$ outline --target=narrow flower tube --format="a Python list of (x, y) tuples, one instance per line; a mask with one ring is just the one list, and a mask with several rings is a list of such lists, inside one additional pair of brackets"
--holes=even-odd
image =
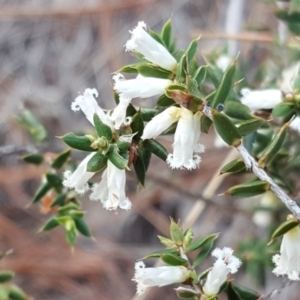
[(173, 153), (168, 155), (167, 160), (168, 165), (173, 169), (183, 169), (185, 168), (189, 170), (197, 168), (201, 162), (201, 158), (196, 152), (204, 152), (204, 147), (198, 144), (200, 133), (200, 115), (195, 115), (189, 110), (183, 107), (181, 109), (181, 114), (176, 130), (174, 138), (173, 149)]
[(159, 43), (146, 32), (147, 26), (143, 21), (140, 21), (136, 27), (130, 32), (132, 35), (130, 40), (128, 40), (125, 46), (127, 51), (136, 51), (142, 54), (145, 58), (147, 60), (167, 70), (174, 71), (176, 68), (177, 63), (175, 59), (163, 45)]
[(98, 92), (94, 87), (93, 89), (87, 88), (82, 95), (80, 95), (72, 102), (71, 107), (72, 111), (77, 111), (81, 109), (84, 114), (85, 114), (87, 119), (94, 125), (94, 123), (93, 118), (95, 113), (97, 113), (102, 122), (107, 124), (107, 121), (106, 116), (104, 112), (99, 106), (95, 98), (96, 97), (98, 97)]
[(241, 265), (241, 261), (233, 255), (233, 250), (228, 247), (224, 247), (223, 249), (217, 248), (212, 252), (212, 256), (216, 257), (217, 259), (214, 264), (212, 268), (209, 272), (207, 276), (206, 281), (203, 287), (203, 291), (206, 298), (213, 296), (218, 294), (221, 286), (227, 279), (228, 275), (236, 273)]
[(90, 195), (90, 200), (100, 200), (104, 208), (108, 210), (115, 210), (119, 207), (123, 209), (127, 210), (131, 208), (131, 204), (130, 200), (126, 197), (125, 193), (126, 175), (125, 170), (118, 169), (115, 165), (108, 161), (107, 168), (103, 173), (101, 183), (94, 185), (92, 193)]
[(148, 287), (158, 286), (159, 287), (176, 283), (180, 283), (186, 281), (190, 276), (190, 271), (186, 267), (182, 266), (164, 266), (153, 268), (146, 268), (144, 263), (142, 261), (138, 261), (135, 265), (135, 274), (133, 279), (131, 279), (137, 283), (137, 294), (139, 295), (143, 294)]
[(70, 189), (74, 189), (76, 192), (80, 194), (84, 194), (89, 188), (88, 183), (87, 185), (88, 180), (96, 173), (86, 171), (88, 162), (95, 154), (95, 152), (92, 152), (79, 164), (77, 168), (73, 173), (70, 171), (65, 171), (63, 185), (68, 188)]
[(143, 140), (148, 139), (155, 138), (160, 135), (163, 131), (167, 130), (172, 124), (178, 121), (181, 115), (181, 108), (173, 106), (171, 106), (159, 114), (152, 118), (152, 120), (147, 123), (144, 129), (142, 137), (141, 137)]
[(173, 83), (171, 80), (165, 79), (156, 78), (139, 76), (137, 78), (133, 79), (126, 80), (121, 74), (118, 73), (113, 76), (114, 84), (114, 89), (119, 93), (121, 97), (130, 98), (130, 99), (138, 97), (141, 98), (146, 98), (160, 95), (164, 94), (166, 88)]
[(262, 109), (272, 109), (278, 104), (282, 102), (282, 95), (281, 91), (277, 89), (255, 90), (251, 90), (247, 88), (245, 88), (241, 90), (241, 94), (242, 96), (240, 100), (243, 104), (247, 106), (252, 110), (254, 111)]
[(273, 273), (277, 276), (283, 275), (287, 275), (290, 280), (300, 280), (299, 276), (300, 270), (300, 232), (299, 225), (283, 235), (283, 237), (280, 249), (280, 254), (274, 255), (272, 259), (276, 266), (273, 270)]

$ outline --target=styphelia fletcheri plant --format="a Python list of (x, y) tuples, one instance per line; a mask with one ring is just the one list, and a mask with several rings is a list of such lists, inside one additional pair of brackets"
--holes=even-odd
[[(131, 39), (125, 44), (125, 50), (136, 54), (137, 62), (123, 67), (112, 76), (116, 107), (106, 112), (97, 104), (98, 91), (94, 88), (88, 88), (79, 95), (71, 105), (72, 110), (82, 112), (95, 129), (95, 133), (81, 136), (69, 133), (60, 138), (69, 146), (89, 153), (73, 172), (64, 166), (69, 154), (63, 157), (58, 169), (63, 170), (63, 178), (56, 174), (56, 184), (51, 170), (42, 185), (48, 187), (46, 192), (39, 193), (34, 202), (38, 201), (53, 187), (58, 198), (63, 194), (68, 202), (55, 200), (59, 215), (49, 220), (42, 230), (48, 230), (60, 225), (65, 226), (69, 243), (74, 244), (77, 231), (91, 237), (88, 227), (82, 220), (83, 215), (76, 199), (84, 193), (89, 193), (90, 199), (100, 201), (104, 209), (114, 211), (118, 209), (131, 209), (131, 203), (126, 194), (126, 171), (134, 171), (139, 184), (144, 185), (147, 171), (153, 153), (166, 162), (171, 169), (188, 170), (192, 171), (200, 167), (201, 155), (206, 147), (200, 143), (200, 133), (209, 133), (209, 128), (213, 125), (217, 133), (227, 145), (235, 148), (242, 156), (222, 167), (221, 173), (254, 174), (251, 180), (232, 187), (226, 191), (227, 196), (250, 197), (272, 191), (292, 214), (273, 233), (271, 241), (283, 236), (280, 252), (273, 257), (275, 275), (285, 275), (291, 280), (299, 280), (300, 264), (300, 233), (299, 229), (300, 209), (294, 200), (289, 197), (293, 178), (280, 175), (280, 166), (287, 165), (291, 170), (299, 172), (299, 167), (300, 147), (294, 143), (292, 151), (288, 151), (300, 132), (300, 77), (297, 71), (293, 76), (290, 92), (282, 92), (281, 87), (252, 90), (246, 87), (239, 89), (240, 78), (236, 75), (237, 59), (233, 60), (223, 73), (215, 64), (199, 65), (196, 59), (198, 39), (192, 41), (185, 50), (176, 49), (170, 20), (164, 26), (160, 34), (149, 30), (145, 22), (140, 22), (131, 32)], [(229, 299), (263, 299), (258, 293), (232, 282), (231, 274), (236, 273), (243, 263), (233, 255), (233, 250), (228, 247), (212, 249), (218, 234), (213, 234), (194, 241), (191, 228), (184, 230), (172, 220), (170, 228), (170, 238), (158, 237), (166, 249), (155, 252), (146, 257), (160, 258), (166, 265), (149, 268), (141, 261), (136, 262), (134, 280), (137, 284), (137, 293), (142, 294), (149, 287), (179, 283), (183, 285), (175, 290), (180, 299), (216, 300), (223, 291)], [(167, 134), (174, 134), (174, 141), (170, 150), (165, 149), (155, 138)], [(201, 262), (210, 253), (216, 260), (209, 270), (201, 270)], [(157, 97), (155, 108), (143, 108), (143, 98)], [(98, 172), (102, 172), (100, 183), (90, 183), (91, 178)], [(132, 98), (139, 98), (139, 107), (131, 105)], [(190, 258), (190, 252), (199, 252)], [(215, 86), (209, 92), (207, 86)], [(125, 74), (129, 74), (131, 79), (126, 79)]]

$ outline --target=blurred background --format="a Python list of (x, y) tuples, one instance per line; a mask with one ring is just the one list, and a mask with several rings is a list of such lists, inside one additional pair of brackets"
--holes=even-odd
[[(166, 164), (156, 159), (151, 163), (145, 188), (136, 188), (136, 180), (133, 174), (128, 173), (127, 191), (134, 205), (130, 211), (107, 212), (102, 209), (101, 205), (84, 198), (83, 209), (87, 211), (86, 219), (92, 230), (95, 241), (80, 236), (73, 252), (65, 241), (61, 227), (45, 234), (36, 233), (49, 216), (37, 205), (28, 206), (45, 169), (23, 163), (18, 157), (35, 148), (29, 135), (19, 125), (12, 116), (20, 114), (24, 109), (30, 109), (42, 122), (48, 131), (48, 140), (38, 145), (42, 152), (56, 153), (66, 149), (64, 143), (55, 137), (73, 131), (82, 131), (90, 126), (83, 114), (71, 111), (70, 104), (80, 91), (88, 87), (99, 89), (99, 106), (108, 109), (113, 107), (112, 74), (125, 64), (134, 62), (134, 57), (125, 51), (124, 45), (130, 37), (129, 31), (135, 27), (138, 21), (143, 20), (154, 30), (159, 30), (171, 16), (178, 47), (186, 47), (191, 39), (201, 35), (198, 57), (200, 61), (226, 53), (227, 57), (234, 58), (240, 50), (241, 60), (248, 62), (249, 67), (247, 75), (253, 83), (258, 66), (265, 62), (278, 35), (278, 30), (285, 30), (272, 13), (276, 5), (271, 1), (254, 0), (250, 1), (240, 0), (110, 0), (60, 0), (0, 0), (0, 251), (14, 249), (13, 254), (0, 261), (0, 269), (10, 269), (17, 273), (14, 281), (34, 299), (50, 300), (79, 300), (83, 299), (126, 300), (177, 299), (171, 288), (154, 288), (141, 297), (135, 297), (135, 284), (131, 280), (134, 273), (134, 262), (145, 255), (161, 248), (156, 235), (168, 236), (169, 216), (180, 220), (185, 227), (193, 225), (195, 238), (214, 232), (222, 232), (216, 244), (240, 249), (242, 240), (253, 246), (259, 244), (260, 239), (267, 240), (268, 230), (252, 221), (253, 213), (246, 200), (237, 200), (220, 195), (231, 185), (238, 183), (238, 177), (219, 176), (218, 167), (238, 156), (233, 150), (214, 147), (214, 131), (202, 138), (207, 150), (203, 155), (200, 169), (192, 172), (184, 171), (171, 171)], [(243, 269), (236, 277), (239, 282), (265, 293), (286, 285), (284, 281), (273, 276), (269, 267), (265, 268), (270, 262), (261, 263), (262, 256), (250, 274)], [(299, 285), (295, 284), (283, 289), (280, 295), (271, 299), (298, 299)], [(162, 138), (161, 142), (169, 149), (173, 138)], [(278, 55), (278, 69), (286, 64), (284, 56)], [(72, 158), (82, 160), (81, 152), (73, 151)], [(203, 265), (209, 267), (213, 261), (209, 258)], [(251, 254), (251, 252), (239, 254), (242, 259)], [(147, 105), (153, 103), (149, 100), (141, 103)], [(155, 263), (149, 259), (148, 265)]]

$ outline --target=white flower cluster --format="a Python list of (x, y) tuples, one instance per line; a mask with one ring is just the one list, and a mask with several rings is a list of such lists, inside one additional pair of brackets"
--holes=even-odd
[[(81, 110), (93, 125), (93, 117), (96, 112), (102, 122), (111, 127), (112, 130), (118, 130), (124, 125), (128, 125), (128, 119), (126, 119), (126, 110), (128, 106), (133, 98), (144, 98), (163, 95), (167, 87), (173, 84), (173, 80), (148, 77), (144, 77), (139, 75), (134, 79), (126, 80), (122, 74), (116, 73), (113, 77), (115, 90), (119, 95), (119, 103), (113, 110), (105, 114), (103, 110), (99, 107), (95, 98), (99, 95), (96, 89), (86, 89), (84, 93), (76, 98), (71, 107), (73, 111)], [(167, 162), (171, 168), (191, 170), (197, 168), (201, 160), (199, 153), (204, 152), (204, 147), (198, 143), (200, 132), (200, 113), (194, 114), (186, 108), (172, 106), (156, 116), (145, 126), (142, 140), (155, 138), (174, 123), (178, 122), (173, 145), (173, 153), (168, 155)], [(102, 176), (101, 182), (93, 186), (90, 198), (93, 200), (100, 200), (105, 208), (110, 210), (114, 210), (118, 208), (128, 209), (131, 207), (131, 203), (125, 195), (125, 185), (126, 179), (125, 170), (121, 170), (117, 168), (109, 161), (107, 167)], [(143, 55), (146, 60), (166, 70), (172, 71), (176, 70), (177, 63), (175, 59), (164, 46), (159, 43), (146, 32), (146, 26), (144, 22), (139, 22), (137, 26), (132, 32), (132, 37), (126, 44), (126, 51), (136, 51)], [(72, 173), (68, 170), (64, 175), (65, 179), (63, 183), (66, 187), (72, 189), (81, 194), (89, 190), (88, 180), (96, 173), (86, 171), (88, 162), (96, 153), (91, 153), (81, 162), (76, 170)]]

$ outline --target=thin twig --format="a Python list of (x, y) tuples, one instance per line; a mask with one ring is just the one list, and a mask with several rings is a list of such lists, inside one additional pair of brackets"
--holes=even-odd
[(263, 296), (259, 299), (273, 299), (273, 298), (281, 293), (283, 289), (284, 289), (292, 284), (293, 282), (287, 279), (284, 279), (282, 282), (282, 283), (279, 288), (276, 289), (272, 291), (265, 295), (261, 295)]

